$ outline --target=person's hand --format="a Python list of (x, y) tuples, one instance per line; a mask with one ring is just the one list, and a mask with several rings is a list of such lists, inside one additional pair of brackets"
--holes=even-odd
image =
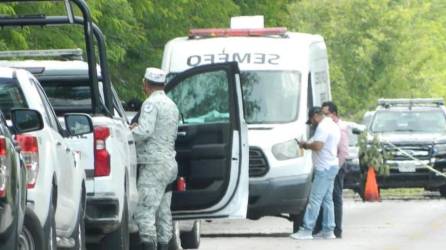
[(307, 143), (302, 141), (303, 142), (299, 142), (299, 147), (305, 149), (307, 149)]
[(138, 126), (138, 123), (133, 123), (129, 125), (129, 128), (132, 129)]

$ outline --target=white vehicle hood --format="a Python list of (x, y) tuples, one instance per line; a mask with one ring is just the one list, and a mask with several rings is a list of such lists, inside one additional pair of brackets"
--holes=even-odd
[(262, 147), (271, 146), (277, 143), (280, 143), (297, 138), (301, 140), (299, 135), (303, 135), (306, 131), (296, 131), (296, 124), (273, 124), (275, 125), (267, 124), (262, 125), (248, 125), (248, 139), (250, 146), (255, 146)]

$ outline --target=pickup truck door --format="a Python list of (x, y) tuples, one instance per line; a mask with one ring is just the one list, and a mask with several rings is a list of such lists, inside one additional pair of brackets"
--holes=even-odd
[(230, 218), (246, 218), (248, 199), (248, 162), (249, 154), (247, 140), (247, 129), (243, 114), (242, 95), (237, 62), (207, 65), (190, 69), (177, 75), (169, 81), (166, 87), (167, 94), (177, 105), (181, 115), (176, 146), (179, 175), (186, 180), (186, 191), (174, 191), (172, 201), (173, 217), (177, 219)]

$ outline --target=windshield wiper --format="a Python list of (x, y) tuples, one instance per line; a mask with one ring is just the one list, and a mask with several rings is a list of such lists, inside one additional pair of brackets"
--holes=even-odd
[(419, 131), (412, 129), (397, 129), (393, 131), (397, 132), (419, 132)]

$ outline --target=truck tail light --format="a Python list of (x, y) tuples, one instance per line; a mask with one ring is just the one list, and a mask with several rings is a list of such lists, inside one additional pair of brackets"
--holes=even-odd
[(257, 37), (266, 36), (283, 36), (287, 33), (287, 28), (283, 27), (275, 27), (273, 28), (259, 28), (237, 29), (229, 29), (225, 28), (223, 29), (214, 28), (208, 29), (191, 29), (189, 32), (189, 38), (204, 37), (220, 37), (255, 36), (259, 36)]
[(25, 166), (27, 170), (27, 188), (30, 189), (34, 188), (36, 183), (39, 171), (39, 158), (38, 145), (37, 138), (33, 136), (29, 135), (16, 135), (16, 139), (21, 148), (21, 154), (24, 161)]
[(110, 131), (108, 127), (99, 126), (94, 128), (95, 158), (95, 170), (94, 168), (95, 177), (109, 176), (111, 171), (110, 162), (110, 155), (106, 148), (106, 140), (110, 135)]
[(6, 188), (9, 177), (6, 162), (7, 150), (6, 141), (5, 137), (1, 136), (0, 137), (0, 198), (4, 198), (6, 195)]

